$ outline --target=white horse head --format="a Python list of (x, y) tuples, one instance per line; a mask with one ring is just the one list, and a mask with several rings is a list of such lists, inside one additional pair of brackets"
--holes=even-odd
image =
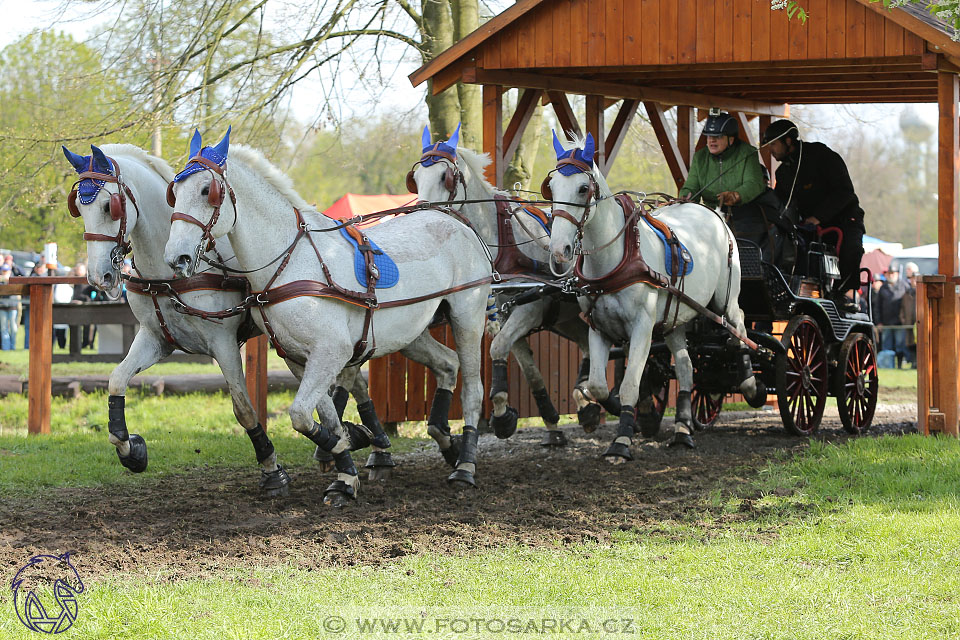
[(458, 147), (460, 131), (460, 124), (450, 140), (431, 143), (431, 133), (427, 124), (422, 135), (422, 156), (407, 176), (407, 189), (418, 196), (420, 201), (429, 202), (440, 202), (466, 199), (466, 185), (463, 174), (458, 162)]
[[(168, 201), (175, 209), (172, 220), (170, 237), (164, 252), (164, 259), (180, 277), (189, 277), (198, 269), (199, 256), (218, 239), (226, 235), (236, 224), (238, 215), (233, 196), (233, 191), (226, 179), (226, 165), (229, 148), (230, 127), (222, 139), (215, 147), (203, 147), (200, 132), (196, 129), (190, 144), (190, 159), (183, 170), (174, 177), (168, 192)], [(182, 228), (186, 225), (194, 225), (189, 228)]]
[(595, 141), (589, 132), (584, 140), (576, 139), (566, 144), (561, 143), (554, 131), (553, 143), (559, 165), (544, 181), (542, 188), (544, 198), (554, 202), (551, 238), (549, 247), (552, 259), (560, 263), (567, 263), (574, 259), (578, 243), (591, 219), (591, 213), (596, 207), (600, 198), (609, 197), (611, 192), (602, 174), (594, 165)]
[(110, 144), (101, 148), (91, 145), (91, 156), (80, 156), (63, 147), (64, 154), (79, 176), (68, 199), (68, 208), (73, 217), (82, 217), (87, 241), (88, 269), (87, 279), (90, 284), (108, 292), (119, 289), (122, 260), (128, 248), (127, 244), (144, 211), (162, 210), (169, 218), (169, 208), (163, 200), (164, 184), (172, 179), (173, 171), (163, 160), (149, 155), (137, 146), (125, 144)]

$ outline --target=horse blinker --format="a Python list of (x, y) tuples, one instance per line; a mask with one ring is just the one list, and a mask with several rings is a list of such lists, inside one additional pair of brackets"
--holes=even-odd
[(68, 196), (67, 202), (69, 214), (74, 218), (79, 218), (81, 215), (77, 206), (77, 200), (78, 194), (76, 188), (73, 188), (70, 192)]
[(417, 184), (414, 178), (414, 170), (411, 169), (406, 176), (406, 181), (405, 185), (407, 189), (410, 193), (417, 193), (418, 189)]
[(168, 185), (166, 192), (166, 201), (169, 206), (174, 207), (176, 203), (176, 196), (173, 190), (174, 182), (171, 181)]

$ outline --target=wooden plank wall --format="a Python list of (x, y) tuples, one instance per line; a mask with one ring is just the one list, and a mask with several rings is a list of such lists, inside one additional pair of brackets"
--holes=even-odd
[(924, 40), (853, 0), (807, 0), (810, 17), (805, 24), (789, 19), (784, 11), (770, 11), (770, 0), (554, 0), (545, 2), (514, 25), (508, 27), (482, 45), (478, 58), (482, 67), (489, 69), (526, 69), (544, 67), (647, 65), (735, 62), (763, 60), (790, 60), (920, 55), (924, 52)]

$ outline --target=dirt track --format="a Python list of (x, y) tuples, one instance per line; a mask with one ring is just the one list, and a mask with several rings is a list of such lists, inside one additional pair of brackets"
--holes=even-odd
[[(322, 491), (333, 478), (309, 467), (290, 470), (293, 481), (289, 497), (270, 501), (257, 499), (255, 471), (200, 471), (144, 482), (136, 493), (115, 496), (109, 489), (63, 489), (46, 492), (41, 505), (18, 499), (0, 504), (0, 567), (13, 571), (34, 553), (77, 552), (86, 577), (114, 574), (149, 574), (171, 580), (205, 574), (217, 568), (283, 562), (306, 568), (344, 564), (377, 564), (424, 551), (459, 554), (510, 543), (548, 547), (609, 538), (611, 531), (655, 527), (657, 523), (704, 509), (702, 499), (717, 486), (732, 486), (773, 456), (806, 447), (806, 441), (785, 434), (776, 412), (723, 414), (717, 427), (697, 435), (698, 449), (685, 452), (665, 447), (669, 423), (656, 441), (637, 441), (634, 462), (613, 466), (598, 457), (613, 437), (612, 424), (587, 437), (578, 426), (564, 427), (571, 444), (550, 454), (537, 446), (542, 430), (525, 429), (506, 442), (482, 435), (477, 491), (459, 492), (445, 486), (448, 470), (431, 444), (422, 451), (398, 456), (399, 465), (388, 484), (363, 482), (357, 503), (344, 510), (332, 510), (322, 504)], [(880, 406), (870, 434), (915, 430), (916, 405)], [(819, 437), (833, 442), (847, 438), (836, 418), (825, 417)]]

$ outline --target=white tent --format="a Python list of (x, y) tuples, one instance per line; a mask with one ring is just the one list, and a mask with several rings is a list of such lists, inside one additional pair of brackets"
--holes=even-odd
[(893, 256), (897, 256), (903, 249), (902, 243), (892, 242), (888, 242), (865, 234), (862, 239), (864, 252), (868, 253), (876, 249), (879, 249), (888, 255)]

